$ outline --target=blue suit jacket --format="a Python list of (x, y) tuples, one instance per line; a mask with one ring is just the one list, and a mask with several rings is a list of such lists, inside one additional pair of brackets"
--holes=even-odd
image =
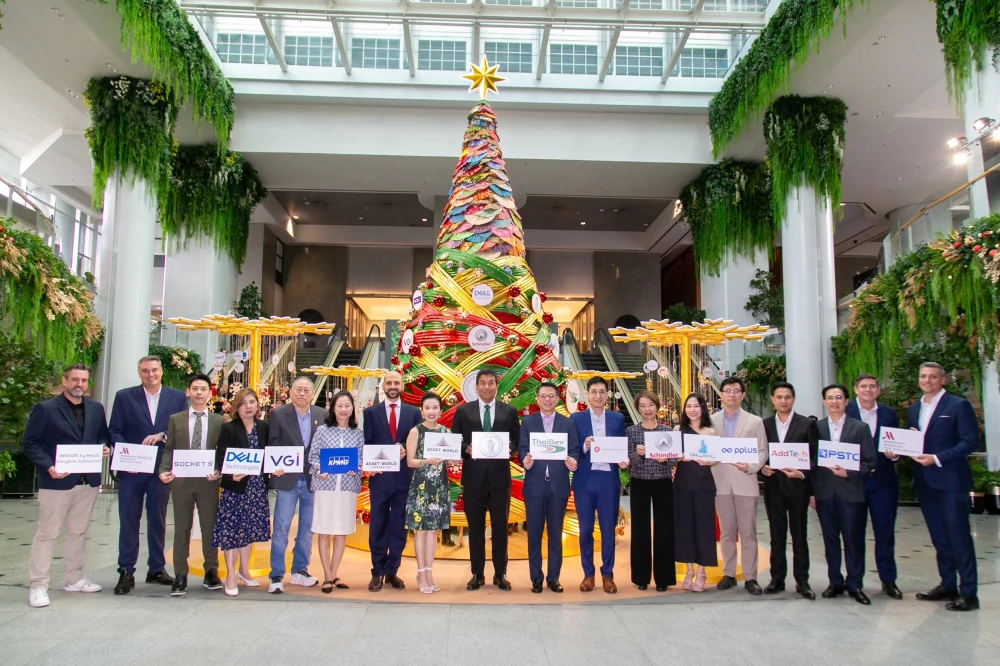
[[(582, 454), (579, 460), (578, 470), (573, 475), (572, 487), (576, 489), (585, 487), (592, 472), (591, 467), (591, 455), (589, 450), (584, 451), (583, 443), (587, 437), (593, 436), (590, 409), (585, 411), (572, 413), (570, 417), (576, 426)], [(605, 409), (605, 437), (625, 437), (623, 414)], [(616, 488), (620, 488), (620, 481), (617, 467), (612, 466), (612, 474)]]
[[(119, 390), (115, 397), (108, 426), (112, 446), (118, 443), (126, 443), (139, 444), (149, 435), (166, 432), (170, 415), (187, 410), (187, 399), (182, 391), (162, 386), (155, 420), (151, 421), (143, 387), (140, 385)], [(158, 470), (163, 449), (163, 442), (157, 445), (159, 450), (154, 470)]]
[[(72, 474), (62, 479), (52, 479), (47, 470), (55, 464), (56, 445), (77, 444), (99, 444), (110, 445), (110, 441), (104, 407), (99, 403), (84, 398), (85, 413), (84, 432), (82, 437), (67, 400), (63, 395), (36, 404), (31, 411), (23, 436), (22, 445), (24, 453), (37, 469), (39, 489), (70, 490), (79, 483), (80, 474)], [(90, 487), (98, 487), (101, 482), (101, 473), (85, 474)]]
[[(925, 467), (914, 462), (914, 484), (924, 483), (932, 489), (967, 492), (972, 490), (972, 476), (966, 457), (978, 449), (980, 438), (978, 423), (970, 403), (965, 399), (946, 393), (940, 400), (930, 420), (924, 436), (924, 453), (936, 455), (942, 467), (933, 464)], [(907, 414), (907, 427), (919, 429), (920, 401), (910, 405)]]
[[(883, 454), (877, 452), (875, 472), (865, 478), (865, 490), (869, 493), (884, 489), (898, 490), (898, 479), (895, 468), (896, 461), (892, 461)], [(880, 438), (880, 432), (882, 427), (900, 428), (898, 418), (894, 409), (888, 406), (877, 403), (877, 425), (874, 440), (877, 449)], [(851, 418), (861, 420), (859, 405), (855, 399), (847, 404), (846, 415)]]
[[(525, 496), (535, 496), (543, 494), (545, 483), (550, 484), (553, 497), (568, 498), (570, 493), (569, 471), (564, 462), (547, 460), (535, 461), (531, 469), (525, 469), (523, 492)], [(541, 413), (535, 413), (524, 418), (521, 423), (518, 451), (521, 464), (530, 452), (530, 433), (545, 433)], [(568, 456), (579, 462), (581, 450), (576, 426), (570, 419), (560, 414), (555, 414), (552, 433), (568, 433)], [(546, 467), (549, 471), (549, 481), (544, 480)]]
[[(385, 404), (381, 401), (365, 409), (363, 413), (363, 427), (365, 444), (378, 444), (397, 443), (404, 446), (409, 432), (422, 421), (420, 410), (401, 401), (397, 419), (396, 438), (391, 438)], [(402, 460), (399, 472), (381, 473), (370, 477), (369, 486), (372, 493), (385, 489), (392, 490), (409, 487), (414, 470)]]

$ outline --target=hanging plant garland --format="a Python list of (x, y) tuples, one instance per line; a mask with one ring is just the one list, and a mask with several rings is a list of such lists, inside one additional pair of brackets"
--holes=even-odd
[(181, 244), (194, 237), (205, 235), (211, 238), (217, 250), (226, 253), (240, 268), (245, 256), (252, 210), (267, 194), (254, 169), (239, 153), (220, 150), (214, 143), (205, 145), (180, 147), (174, 156), (169, 189), (159, 198), (160, 218), (165, 236)]
[(788, 193), (795, 187), (808, 186), (816, 190), (817, 196), (827, 197), (833, 210), (838, 211), (841, 200), (841, 176), (844, 146), (846, 135), (846, 106), (842, 100), (834, 98), (786, 96), (775, 100), (765, 114), (764, 126), (767, 160), (770, 168), (772, 207), (776, 224), (780, 225), (785, 218)]
[(937, 16), (937, 35), (942, 48), (947, 73), (946, 80), (950, 100), (955, 98), (960, 108), (964, 106), (966, 92), (971, 86), (974, 73), (982, 72), (986, 65), (986, 59), (991, 51), (992, 66), (1000, 72), (1000, 4), (995, 0), (936, 0)]
[(761, 249), (773, 254), (778, 228), (772, 214), (770, 177), (765, 164), (726, 159), (704, 169), (696, 180), (686, 186), (680, 196), (684, 216), (692, 232), (694, 254), (697, 265), (702, 272), (712, 275), (717, 275), (729, 256), (752, 256)]
[(138, 178), (146, 179), (151, 189), (151, 194), (158, 197), (168, 188), (173, 144), (172, 134), (177, 116), (177, 108), (172, 92), (161, 83), (123, 76), (90, 79), (83, 97), (90, 110), (91, 124), (86, 133), (94, 164), (93, 175), (93, 204), (98, 209), (103, 207), (104, 192), (109, 178), (118, 169), (124, 181), (132, 183)]

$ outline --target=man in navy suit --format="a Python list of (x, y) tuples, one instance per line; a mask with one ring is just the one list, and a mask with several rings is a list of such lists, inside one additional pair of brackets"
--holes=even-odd
[(571, 418), (576, 426), (578, 438), (583, 440), (583, 456), (578, 469), (574, 474), (572, 483), (580, 530), (579, 538), (582, 564), (585, 576), (580, 585), (581, 591), (588, 592), (595, 589), (594, 543), (593, 537), (595, 510), (600, 528), (602, 547), (602, 564), (601, 569), (603, 589), (607, 593), (617, 593), (617, 588), (613, 576), (615, 553), (615, 537), (620, 501), (620, 482), (618, 468), (627, 468), (629, 464), (627, 458), (616, 466), (608, 463), (592, 463), (590, 450), (595, 437), (625, 437), (624, 418), (621, 414), (607, 410), (608, 388), (607, 381), (601, 377), (593, 377), (587, 383), (588, 411), (572, 413)]
[[(403, 463), (399, 472), (385, 472), (374, 475), (369, 479), (370, 503), (369, 542), (372, 565), (372, 576), (368, 589), (373, 592), (379, 592), (386, 581), (393, 589), (404, 589), (406, 584), (397, 576), (407, 535), (405, 520), (406, 502), (413, 470)], [(385, 396), (384, 401), (367, 408), (363, 411), (363, 424), (365, 445), (394, 443), (401, 444), (400, 458), (405, 459), (405, 443), (410, 430), (421, 422), (419, 409), (401, 402), (402, 378), (399, 372), (389, 371), (382, 378), (382, 389)]]
[(56, 541), (62, 524), (67, 525), (64, 546), (64, 591), (93, 593), (101, 591), (101, 586), (88, 580), (83, 574), (86, 535), (101, 482), (101, 473), (61, 473), (56, 471), (55, 462), (57, 446), (104, 444), (103, 454), (106, 459), (110, 455), (108, 427), (103, 406), (83, 397), (89, 383), (89, 369), (81, 363), (67, 366), (62, 377), (63, 394), (34, 405), (25, 428), (22, 443), (24, 455), (36, 466), (38, 481), (38, 525), (29, 553), (29, 605), (34, 608), (49, 606), (49, 571)]
[[(865, 492), (875, 539), (875, 559), (883, 590), (892, 599), (900, 600), (904, 597), (896, 584), (897, 569), (894, 557), (894, 537), (898, 503), (898, 480), (895, 467), (898, 456), (878, 455), (874, 473), (865, 477)], [(899, 428), (898, 419), (894, 409), (877, 403), (880, 387), (877, 378), (870, 374), (860, 374), (853, 383), (856, 400), (847, 404), (846, 416), (863, 421), (868, 425), (877, 447), (882, 427)]]
[[(576, 470), (580, 454), (579, 441), (575, 426), (570, 419), (555, 412), (559, 398), (558, 389), (555, 384), (544, 382), (536, 390), (536, 401), (541, 411), (524, 418), (521, 424), (518, 453), (525, 470), (523, 493), (526, 508), (529, 569), (532, 593), (541, 593), (543, 580), (542, 563), (542, 540), (543, 528), (548, 531), (548, 571), (545, 579), (552, 592), (562, 593), (563, 588), (559, 581), (562, 562), (562, 536), (565, 513), (570, 491), (569, 472)], [(530, 450), (531, 433), (564, 433), (568, 436), (565, 462), (551, 460), (534, 460)]]
[[(918, 600), (934, 601), (949, 600), (946, 609), (957, 611), (978, 610), (976, 557), (970, 527), (968, 494), (972, 488), (972, 479), (967, 457), (977, 449), (980, 441), (978, 423), (970, 403), (964, 399), (946, 392), (943, 387), (946, 371), (937, 363), (927, 362), (920, 365), (918, 382), (923, 395), (920, 401), (910, 406), (907, 415), (907, 427), (924, 431), (924, 455), (914, 456), (914, 487), (936, 552), (941, 583), (930, 591), (916, 594)], [(956, 586), (956, 572), (961, 584)]]
[(187, 409), (187, 401), (183, 392), (162, 385), (162, 362), (158, 356), (145, 356), (138, 361), (138, 373), (142, 385), (122, 389), (115, 395), (109, 426), (112, 445), (123, 443), (157, 446), (160, 450), (152, 473), (121, 472), (118, 476), (119, 520), (120, 524), (118, 568), (119, 580), (114, 589), (114, 595), (128, 594), (135, 586), (134, 574), (139, 554), (139, 533), (144, 501), (147, 519), (148, 568), (146, 582), (173, 586), (174, 580), (166, 571), (165, 552), (166, 515), (170, 489), (159, 478), (156, 472), (159, 468), (169, 417)]

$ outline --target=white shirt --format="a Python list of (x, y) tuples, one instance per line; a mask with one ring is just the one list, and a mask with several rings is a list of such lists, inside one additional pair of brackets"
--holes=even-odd
[(207, 445), (208, 423), (208, 410), (206, 406), (205, 410), (202, 414), (201, 420), (202, 426), (201, 441), (197, 442), (194, 441), (194, 429), (196, 421), (196, 412), (193, 408), (189, 408), (189, 424), (188, 424), (190, 448), (193, 450), (204, 450)]
[(841, 416), (840, 421), (834, 421), (832, 416), (828, 419), (831, 441), (836, 442), (840, 442), (840, 439), (843, 427), (846, 420), (846, 414)]
[(151, 394), (143, 387), (144, 392), (150, 416), (151, 423), (155, 423), (159, 400), (162, 393), (162, 386), (155, 394)]
[(393, 410), (390, 407), (390, 405), (396, 405), (395, 413), (396, 415), (397, 427), (398, 427), (401, 410), (401, 400), (391, 401), (387, 399), (384, 401), (387, 423), (391, 421), (391, 415)]
[(878, 410), (878, 405), (877, 401), (871, 410), (866, 410), (861, 404), (860, 400), (856, 400), (861, 420), (868, 424), (873, 438), (875, 437), (878, 426), (877, 412)]
[(780, 415), (775, 414), (775, 423), (779, 441), (779, 443), (784, 443), (789, 428), (794, 416), (794, 412), (790, 412), (787, 419), (784, 423), (781, 420)]
[[(924, 397), (920, 399), (919, 427), (921, 431), (926, 431), (929, 425), (930, 420), (941, 399), (946, 392), (943, 388), (931, 399), (930, 403), (925, 402)], [(936, 466), (941, 467), (941, 463), (936, 455), (932, 455)]]
[[(606, 411), (605, 409), (598, 416), (591, 407), (589, 410), (593, 434), (594, 437), (604, 437), (606, 433), (605, 423)], [(611, 471), (611, 467), (609, 463), (591, 463), (591, 469), (594, 471)]]
[[(490, 417), (491, 431), (496, 422), (496, 401), (495, 399), (487, 405), (490, 407)], [(479, 399), (479, 408), (481, 424), (483, 421), (487, 404), (480, 400)]]

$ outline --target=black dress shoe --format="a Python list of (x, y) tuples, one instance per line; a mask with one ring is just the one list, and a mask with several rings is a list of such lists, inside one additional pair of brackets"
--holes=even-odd
[(495, 574), (493, 578), (493, 585), (498, 586), (500, 590), (506, 591), (510, 591), (512, 587), (510, 583), (506, 578), (505, 574)]
[(176, 578), (171, 588), (170, 595), (176, 597), (184, 596), (187, 590), (187, 575), (176, 576)]
[(727, 590), (732, 588), (736, 586), (737, 582), (735, 578), (730, 576), (723, 576), (723, 577), (716, 586), (718, 590)]
[(926, 592), (916, 593), (916, 599), (923, 601), (956, 601), (961, 597), (957, 589), (949, 589), (943, 588), (940, 585)]
[(978, 597), (973, 595), (974, 596), (961, 595), (958, 600), (947, 604), (945, 606), (947, 610), (964, 612), (976, 610), (980, 608)]
[(657, 592), (666, 592), (669, 586), (663, 585), (664, 586), (657, 585), (655, 589), (656, 589)]
[(813, 591), (808, 583), (800, 583), (796, 585), (796, 591), (799, 595), (808, 600), (813, 601), (817, 598), (814, 591)]
[(553, 582), (548, 582), (547, 585), (552, 592), (559, 593), (563, 593), (563, 587), (558, 580)]
[(748, 593), (757, 596), (761, 595), (763, 592), (762, 588), (756, 580), (747, 580), (744, 586)]
[(637, 584), (637, 586), (638, 590), (643, 591), (647, 590), (648, 586), (647, 584)]
[(134, 576), (126, 571), (124, 570), (119, 570), (120, 576), (118, 581), (113, 591), (115, 595), (124, 595), (129, 593), (134, 588), (135, 584)]
[(896, 600), (903, 600), (903, 595), (901, 591), (895, 583), (883, 583), (882, 588), (884, 593), (889, 597)]
[(405, 583), (395, 574), (387, 574), (384, 578), (385, 582), (389, 584), (391, 588), (400, 590), (405, 589)]
[(175, 581), (173, 577), (171, 577), (165, 570), (157, 573), (148, 573), (145, 582), (148, 584), (173, 585)]
[(209, 590), (218, 590), (224, 588), (223, 582), (218, 578), (217, 570), (213, 569), (206, 571), (203, 582), (204, 587)]
[(442, 539), (441, 544), (442, 546), (447, 547), (453, 547), (456, 545), (452, 538), (451, 537), (447, 537)]
[(847, 590), (849, 596), (859, 603), (863, 605), (871, 605), (871, 602), (863, 590), (860, 589), (856, 590)]
[(785, 585), (782, 581), (772, 580), (767, 587), (764, 588), (763, 593), (768, 595), (780, 593), (785, 591)]
[(543, 585), (542, 581), (531, 581), (531, 593), (541, 593), (543, 589)]
[(485, 575), (473, 575), (467, 584), (467, 590), (472, 591), (480, 589), (485, 583)]
[(377, 592), (382, 590), (383, 586), (383, 576), (372, 576), (368, 588), (369, 592)]
[(840, 586), (829, 585), (827, 589), (823, 591), (821, 596), (824, 598), (832, 598), (843, 595), (845, 592), (845, 588)]

